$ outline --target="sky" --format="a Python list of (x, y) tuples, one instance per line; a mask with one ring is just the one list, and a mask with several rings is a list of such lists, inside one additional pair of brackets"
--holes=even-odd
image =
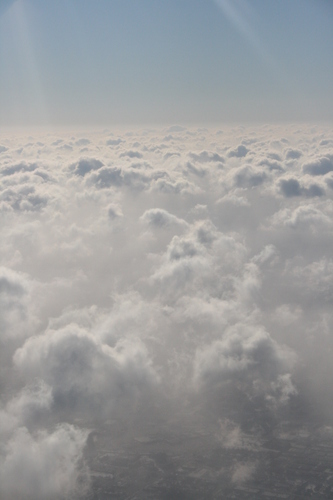
[(1, 126), (70, 126), (191, 123), (330, 121), (333, 110), (331, 91), (333, 84), (333, 6), (329, 0), (234, 0), (97, 0), (60, 0), (56, 2), (37, 0), (1, 0), (0, 15), (0, 86)]
[[(240, 498), (244, 490), (307, 498), (319, 490), (325, 499), (332, 497), (333, 403), (333, 316), (333, 135), (332, 131), (333, 45), (333, 8), (331, 0), (88, 0), (0, 0), (0, 500), (92, 500), (100, 497), (101, 488), (109, 489), (105, 496), (143, 500), (177, 498), (169, 485), (179, 485), (179, 499)], [(304, 470), (304, 449), (308, 460)]]

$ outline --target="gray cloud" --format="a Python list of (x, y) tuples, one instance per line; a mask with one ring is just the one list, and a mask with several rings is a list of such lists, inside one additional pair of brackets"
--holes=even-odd
[[(104, 132), (97, 134), (38, 133), (29, 137), (5, 135), (0, 162), (0, 215), (2, 231), (0, 281), (0, 498), (84, 498), (91, 484), (89, 469), (95, 467), (104, 447), (113, 453), (149, 439), (162, 444), (165, 434), (193, 432), (210, 451), (212, 442), (231, 453), (237, 449), (241, 458), (221, 474), (231, 487), (248, 485), (264, 464), (246, 458), (244, 450), (259, 448), (264, 436), (277, 436), (280, 423), (304, 408), (299, 425), (328, 423), (333, 410), (331, 380), (333, 372), (330, 354), (333, 348), (331, 329), (333, 220), (331, 158), (321, 143), (330, 140), (331, 132), (323, 127), (314, 135), (306, 125), (296, 133), (295, 127), (225, 128), (220, 135), (214, 130), (169, 129), (174, 138), (164, 142), (165, 130), (134, 130), (129, 134)], [(84, 159), (80, 147), (89, 148)], [(306, 408), (316, 408), (315, 417)]]
[(109, 146), (116, 146), (122, 143), (123, 142), (125, 142), (120, 138), (116, 139), (111, 139), (107, 140), (106, 144)]
[(217, 153), (215, 153), (207, 151), (203, 151), (198, 154), (194, 153), (189, 153), (190, 158), (194, 161), (201, 163), (214, 162), (219, 162), (224, 163), (224, 158), (220, 155)]
[(302, 189), (300, 184), (298, 180), (294, 178), (290, 178), (288, 179), (282, 179), (280, 182), (280, 188), (283, 195), (287, 197), (300, 196), (301, 196), (302, 192)]
[(51, 434), (41, 430), (36, 436), (31, 435), (26, 428), (22, 427), (16, 431), (6, 445), (6, 457), (0, 455), (1, 467), (1, 484), (0, 489), (3, 499), (8, 500), (14, 498), (38, 499), (53, 498), (82, 498), (89, 488), (89, 477), (84, 467), (80, 464), (83, 449), (87, 436), (87, 432), (65, 424), (60, 426)]
[(333, 171), (333, 155), (327, 155), (327, 156), (319, 158), (318, 160), (307, 163), (303, 166), (303, 169), (304, 173), (307, 173), (311, 175), (316, 176), (324, 175), (332, 171)]
[(286, 152), (286, 159), (288, 160), (292, 159), (290, 160), (298, 159), (302, 156), (302, 152), (298, 150), (294, 149), (288, 149)]
[(104, 164), (100, 161), (96, 159), (92, 158), (89, 158), (85, 159), (80, 159), (77, 163), (72, 165), (71, 168), (75, 174), (80, 176), (84, 176), (90, 172), (96, 170), (100, 169), (103, 165)]
[(250, 165), (245, 167), (240, 167), (234, 175), (234, 181), (237, 187), (246, 188), (250, 188), (258, 186), (264, 182), (267, 176), (264, 171), (258, 170), (254, 170)]
[(237, 148), (229, 152), (228, 155), (230, 157), (242, 158), (246, 156), (249, 151), (244, 145), (239, 145)]
[(13, 175), (14, 174), (20, 172), (31, 172), (37, 169), (38, 167), (37, 163), (30, 164), (22, 162), (22, 163), (15, 164), (5, 168), (1, 169), (1, 174), (5, 176)]
[(214, 384), (226, 383), (230, 380), (240, 382), (245, 385), (245, 390), (247, 394), (259, 395), (264, 394), (266, 399), (277, 398), (284, 401), (291, 395), (295, 394), (296, 390), (290, 381), (290, 376), (287, 371), (291, 369), (293, 362), (293, 353), (278, 344), (260, 327), (250, 327), (243, 325), (236, 325), (232, 329), (228, 330), (221, 340), (216, 341), (203, 349), (197, 351), (196, 355), (194, 376), (197, 383)]
[(185, 221), (178, 218), (166, 211), (166, 210), (156, 208), (154, 209), (150, 209), (145, 212), (140, 219), (145, 223), (150, 226), (158, 228), (165, 227), (174, 226), (172, 225), (179, 226), (185, 226), (187, 225)]
[(95, 337), (74, 324), (57, 331), (47, 331), (44, 335), (29, 339), (15, 354), (13, 359), (16, 367), (28, 379), (40, 378), (52, 387), (55, 400), (55, 404), (66, 405), (70, 410), (90, 412), (90, 408), (99, 407), (99, 411), (103, 412), (103, 405), (106, 405), (108, 411), (120, 396), (126, 396), (142, 386), (153, 384), (158, 378), (151, 367), (151, 363), (145, 348), (140, 343), (133, 341), (120, 341), (114, 348), (104, 344)]
[(144, 156), (138, 151), (136, 151), (130, 150), (120, 154), (120, 158), (125, 157), (132, 158), (136, 158), (140, 159)]
[(105, 168), (100, 168), (98, 172), (93, 174), (89, 177), (88, 182), (97, 186), (101, 188), (108, 188), (114, 185), (117, 186), (121, 186), (123, 182), (123, 178), (121, 169), (114, 167), (103, 167)]
[(291, 197), (304, 195), (310, 197), (322, 196), (325, 195), (325, 190), (320, 186), (316, 184), (310, 184), (309, 187), (305, 188), (301, 185), (297, 179), (293, 178), (287, 179), (280, 179), (280, 188), (281, 192), (284, 196), (289, 198)]

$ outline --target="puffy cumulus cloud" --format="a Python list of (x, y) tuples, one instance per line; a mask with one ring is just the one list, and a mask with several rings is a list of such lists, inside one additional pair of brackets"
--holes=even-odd
[(215, 225), (210, 220), (200, 220), (193, 223), (183, 235), (175, 235), (167, 246), (166, 251), (155, 259), (155, 270), (151, 277), (151, 283), (158, 285), (161, 293), (170, 297), (176, 297), (185, 293), (192, 295), (204, 287), (208, 286), (208, 288), (216, 286), (216, 280), (219, 272), (221, 272), (221, 287), (225, 278), (225, 274), (228, 267), (233, 265), (236, 269), (239, 265), (239, 260), (242, 260), (244, 252), (242, 245), (233, 238), (218, 231)]
[(153, 279), (162, 282), (163, 289), (167, 285), (172, 287), (173, 291), (180, 290), (186, 286), (186, 284), (194, 279), (197, 280), (207, 269), (209, 272), (209, 262), (206, 258), (206, 253), (204, 248), (198, 240), (185, 237), (174, 236), (168, 247), (167, 251), (163, 257), (162, 265), (156, 271), (153, 275)]
[(325, 175), (333, 171), (333, 154), (329, 154), (329, 155), (322, 157), (308, 163), (304, 164), (303, 169), (304, 173), (307, 173), (313, 176), (320, 176)]
[(115, 219), (123, 216), (122, 210), (121, 209), (117, 204), (111, 203), (107, 208), (107, 212), (110, 219)]
[(1, 170), (1, 175), (4, 176), (10, 176), (20, 172), (20, 173), (25, 172), (32, 172), (38, 168), (38, 165), (35, 163), (30, 164), (25, 162), (20, 162), (22, 163), (13, 164), (9, 166), (3, 167)]
[(202, 151), (199, 153), (189, 153), (190, 158), (194, 161), (200, 163), (216, 162), (220, 163), (224, 163), (224, 161), (225, 161), (223, 157), (217, 153), (206, 151)]
[(300, 184), (298, 180), (294, 178), (291, 178), (287, 179), (281, 179), (280, 182), (280, 188), (283, 195), (287, 197), (299, 196), (302, 194), (302, 190)]
[(109, 188), (113, 186), (121, 186), (123, 183), (123, 178), (122, 174), (121, 169), (114, 167), (105, 167), (100, 169), (97, 173), (93, 173), (93, 174), (89, 176), (88, 181), (89, 185), (94, 184), (100, 188)]
[(140, 218), (142, 222), (154, 228), (162, 228), (171, 226), (175, 226), (186, 227), (187, 225), (185, 221), (171, 214), (165, 210), (156, 208), (154, 209), (150, 209), (144, 212), (144, 213)]
[(249, 151), (250, 150), (243, 145), (239, 145), (238, 147), (230, 151), (229, 150), (228, 156), (231, 157), (242, 158), (246, 156)]
[(117, 146), (123, 142), (125, 142), (120, 138), (116, 138), (118, 139), (110, 139), (106, 141), (106, 144), (109, 146)]
[(88, 432), (66, 424), (58, 426), (54, 432), (38, 431), (34, 436), (24, 427), (19, 427), (0, 452), (1, 474), (0, 488), (1, 496), (4, 500), (17, 499), (36, 499), (81, 498), (89, 489), (89, 476), (82, 460), (83, 452)]
[(262, 167), (263, 166), (267, 167), (269, 171), (278, 171), (283, 172), (284, 170), (280, 162), (280, 160), (278, 161), (272, 160), (269, 158), (264, 158), (258, 162), (258, 165)]
[(112, 167), (104, 167), (98, 170), (98, 172), (92, 173), (87, 179), (88, 186), (94, 185), (99, 188), (103, 189), (107, 188), (124, 186), (134, 190), (138, 190), (149, 189), (151, 182), (156, 176), (156, 174), (149, 171), (151, 169), (150, 165), (144, 164), (131, 164), (124, 168)]
[(13, 308), (19, 308), (20, 302), (18, 299), (27, 294), (29, 287), (28, 281), (25, 277), (14, 271), (3, 266), (0, 270), (0, 286), (1, 300), (2, 314), (4, 315), (9, 310)]
[(319, 260), (311, 262), (310, 264), (304, 265), (293, 263), (293, 265), (289, 264), (287, 268), (292, 275), (295, 282), (295, 286), (299, 288), (299, 295), (302, 296), (307, 295), (309, 300), (313, 292), (315, 292), (316, 300), (322, 303), (327, 303), (332, 299), (333, 293), (332, 278), (333, 280), (333, 264), (331, 258), (323, 258)]
[(99, 160), (92, 158), (88, 158), (84, 159), (80, 159), (76, 164), (71, 165), (71, 169), (74, 173), (75, 175), (84, 176), (90, 172), (96, 170), (100, 169), (103, 165), (103, 163)]
[(43, 380), (37, 379), (32, 384), (25, 387), (21, 392), (8, 402), (6, 409), (8, 416), (26, 426), (32, 426), (44, 416), (50, 409), (53, 403), (53, 397), (52, 388), (46, 384)]
[(33, 288), (33, 284), (26, 275), (17, 272), (5, 267), (0, 267), (0, 327), (1, 331), (0, 336), (0, 343), (3, 352), (8, 345), (14, 345), (31, 334), (36, 322), (32, 308), (31, 299), (31, 293)]
[(52, 196), (50, 188), (46, 184), (52, 184), (52, 178), (48, 173), (46, 167), (41, 163), (20, 162), (7, 164), (0, 170), (0, 211), (9, 212), (13, 211), (30, 212), (41, 212), (48, 204)]
[(30, 185), (23, 185), (23, 186), (4, 189), (0, 196), (1, 206), (2, 210), (32, 211), (39, 211), (43, 209), (46, 205), (48, 200), (46, 196), (41, 196), (36, 192), (36, 188)]
[(158, 377), (151, 365), (151, 361), (144, 346), (132, 340), (121, 340), (113, 347), (109, 346), (74, 324), (57, 331), (47, 331), (44, 335), (37, 337), (31, 337), (15, 354), (13, 359), (16, 367), (28, 381), (37, 378), (41, 379), (52, 387), (55, 404), (84, 411), (89, 415), (90, 409), (98, 406), (100, 412), (109, 411), (113, 404), (121, 398), (157, 382)]
[(258, 186), (262, 184), (265, 180), (267, 176), (266, 173), (258, 169), (254, 169), (250, 166), (240, 167), (234, 174), (233, 177), (235, 185), (240, 188), (253, 188)]
[(286, 152), (285, 156), (287, 160), (295, 160), (299, 159), (302, 155), (302, 152), (298, 150), (294, 149), (288, 149)]
[(158, 176), (153, 180), (151, 187), (152, 190), (171, 195), (177, 195), (181, 194), (186, 195), (192, 195), (199, 194), (201, 191), (200, 187), (196, 186), (193, 182), (190, 182), (176, 177), (172, 178), (166, 173)]
[(325, 227), (329, 228), (333, 225), (329, 214), (313, 205), (308, 204), (306, 205), (302, 205), (293, 210), (287, 209), (283, 209), (276, 213), (274, 217), (274, 223), (282, 223), (283, 225), (298, 229), (302, 229), (306, 231), (311, 230), (316, 231)]
[(133, 438), (143, 435), (158, 440), (163, 433), (201, 432), (202, 447), (221, 446), (227, 454), (235, 449), (241, 456), (224, 474), (229, 485), (249, 483), (264, 463), (253, 462), (241, 454), (258, 448), (266, 435), (276, 435), (281, 420), (296, 419), (301, 427), (317, 420), (329, 424), (333, 409), (331, 352), (333, 348), (331, 311), (333, 226), (332, 132), (329, 127), (266, 126), (225, 128), (221, 130), (175, 127), (164, 129), (82, 133), (57, 132), (24, 134), (2, 133), (0, 160), (0, 216), (2, 235), (0, 246), (0, 498), (84, 498), (89, 479), (89, 468), (95, 468), (105, 444), (88, 437), (87, 428), (106, 437), (111, 452), (130, 447)]
[(86, 146), (92, 143), (91, 142), (89, 139), (85, 138), (79, 138), (81, 139), (76, 140), (75, 145), (80, 146)]
[(143, 158), (143, 155), (139, 151), (129, 150), (130, 151), (126, 151), (120, 154), (120, 158), (125, 157), (131, 158), (135, 158), (139, 159)]
[(279, 183), (281, 193), (286, 197), (302, 196), (303, 195), (308, 197), (325, 196), (325, 190), (320, 185), (313, 183), (306, 187), (302, 186), (298, 180), (294, 178), (289, 178), (287, 179), (281, 179)]
[(236, 207), (248, 207), (251, 205), (250, 204), (246, 198), (242, 196), (238, 196), (237, 194), (227, 194), (218, 200), (217, 199), (217, 204), (226, 205), (230, 205)]
[(209, 345), (197, 350), (194, 368), (194, 379), (195, 383), (207, 385), (228, 383), (230, 380), (245, 387), (244, 392), (254, 395), (263, 395), (267, 399), (275, 398), (285, 401), (289, 395), (295, 394), (296, 390), (292, 384), (288, 372), (292, 367), (294, 357), (291, 351), (275, 342), (267, 332), (261, 327), (250, 326), (239, 324), (226, 331), (221, 340), (216, 341)]
[(204, 177), (207, 173), (207, 170), (203, 168), (199, 167), (201, 168), (196, 167), (196, 166), (189, 162), (187, 162), (184, 171), (188, 174), (193, 174), (200, 177)]
[(306, 196), (311, 197), (324, 196), (325, 194), (325, 189), (319, 185), (314, 183), (312, 184), (310, 184), (307, 188), (303, 188), (303, 192), (304, 192)]

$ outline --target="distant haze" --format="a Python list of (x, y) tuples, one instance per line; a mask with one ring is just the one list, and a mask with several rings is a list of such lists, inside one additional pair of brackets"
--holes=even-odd
[(252, 0), (162, 0), (100, 0), (96, 2), (84, 0), (60, 0), (56, 2), (37, 0), (2, 1), (0, 7), (0, 87), (1, 125), (50, 125), (143, 124), (233, 122), (332, 120), (333, 106), (331, 96), (333, 84), (333, 6), (329, 0)]

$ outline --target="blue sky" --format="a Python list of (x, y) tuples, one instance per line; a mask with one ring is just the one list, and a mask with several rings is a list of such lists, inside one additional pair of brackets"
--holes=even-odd
[(333, 114), (333, 3), (329, 0), (67, 0), (18, 0), (14, 2), (0, 0), (0, 125), (109, 125), (183, 123), (307, 121), (331, 121)]

